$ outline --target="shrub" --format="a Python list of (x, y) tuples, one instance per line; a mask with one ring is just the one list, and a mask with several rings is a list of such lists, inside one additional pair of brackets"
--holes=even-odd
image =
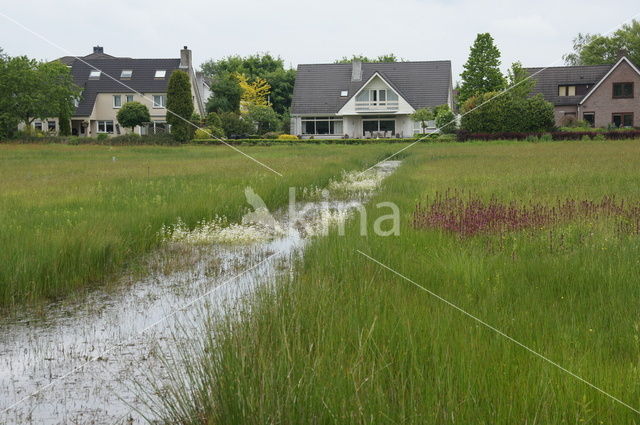
[(447, 105), (442, 105), (435, 108), (435, 123), (437, 128), (439, 128), (441, 133), (448, 134), (452, 134), (456, 132), (457, 126), (455, 119), (455, 115), (450, 109)]
[(297, 136), (289, 134), (281, 134), (276, 138), (279, 140), (288, 140), (292, 141), (295, 140), (299, 140), (299, 138)]
[(592, 140), (597, 141), (605, 141), (606, 139), (606, 137), (602, 134), (598, 134), (592, 138), (594, 139)]
[(246, 120), (238, 114), (233, 112), (224, 112), (220, 114), (223, 132), (227, 138), (238, 138), (245, 137), (253, 132), (254, 130), (252, 123)]
[(119, 110), (116, 117), (118, 121), (122, 126), (131, 128), (133, 132), (135, 127), (151, 121), (150, 114), (147, 106), (139, 102), (126, 102)]
[(545, 133), (540, 136), (539, 140), (545, 142), (549, 141), (553, 141), (553, 138), (551, 134), (549, 133)]
[(206, 117), (205, 120), (205, 124), (209, 127), (223, 128), (222, 127), (222, 121), (219, 114), (214, 112), (210, 112)]
[(183, 142), (190, 140), (193, 133), (194, 128), (189, 122), (184, 120), (193, 116), (194, 109), (191, 91), (191, 85), (189, 77), (186, 72), (177, 70), (172, 72), (168, 85), (167, 92), (167, 122), (171, 127), (171, 132), (176, 141)]
[(581, 140), (584, 141), (590, 141), (593, 139), (588, 135), (586, 134), (582, 136)]
[(224, 138), (224, 131), (217, 127), (206, 127), (204, 128), (200, 128), (196, 130), (194, 135), (194, 139), (198, 140), (211, 139), (220, 138)]
[(103, 133), (99, 134), (98, 134), (96, 139), (99, 141), (103, 141), (108, 139), (110, 137), (106, 134)]
[(275, 131), (273, 132), (268, 132), (263, 134), (263, 137), (266, 139), (276, 139), (283, 133), (279, 132), (275, 132)]

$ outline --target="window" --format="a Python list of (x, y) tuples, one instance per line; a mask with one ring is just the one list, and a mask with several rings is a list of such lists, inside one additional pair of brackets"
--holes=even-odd
[(595, 125), (595, 112), (586, 112), (584, 113), (583, 114), (583, 120), (588, 123), (592, 127), (596, 126)]
[(633, 113), (614, 113), (612, 117), (612, 123), (617, 127), (632, 127), (633, 125), (634, 118)]
[(126, 95), (126, 102), (131, 102), (133, 101), (134, 97), (133, 95)]
[(113, 121), (98, 121), (97, 124), (98, 125), (97, 130), (98, 133), (113, 133), (114, 129), (114, 125)]
[(634, 98), (634, 83), (630, 82), (628, 83), (613, 83), (613, 98)]
[(131, 79), (132, 77), (132, 70), (122, 70), (120, 78), (123, 79)]
[(156, 108), (164, 108), (166, 104), (165, 99), (165, 95), (153, 95), (153, 107)]
[(47, 121), (47, 125), (48, 131), (55, 131), (56, 129), (56, 122), (54, 121)]
[(575, 96), (576, 94), (576, 86), (574, 85), (560, 85), (559, 88), (558, 92), (558, 96), (564, 97), (565, 96)]
[(97, 70), (93, 70), (91, 71), (90, 72), (89, 79), (91, 80), (95, 80), (99, 79), (101, 75), (101, 71)]
[(42, 131), (42, 122), (35, 122), (34, 125), (35, 129), (39, 131)]
[(115, 108), (119, 108), (122, 106), (122, 102), (121, 95), (113, 95), (113, 107)]
[(164, 79), (166, 75), (166, 70), (156, 70), (155, 73), (155, 78), (158, 79)]
[(312, 117), (306, 118), (302, 118), (302, 134), (309, 135), (343, 135), (343, 121), (341, 118), (331, 117)]
[(348, 95), (348, 90), (342, 90), (340, 96), (343, 97), (347, 97)]
[(366, 133), (379, 132), (388, 132), (395, 133), (395, 119), (363, 119), (363, 131), (366, 136)]

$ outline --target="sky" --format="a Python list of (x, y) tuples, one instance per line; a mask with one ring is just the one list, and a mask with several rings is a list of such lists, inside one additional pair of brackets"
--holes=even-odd
[(504, 70), (515, 60), (526, 66), (562, 66), (562, 55), (572, 50), (572, 40), (579, 32), (607, 34), (640, 13), (640, 4), (635, 0), (619, 0), (613, 8), (604, 1), (580, 0), (499, 1), (469, 0), (225, 0), (173, 0), (123, 0), (95, 1), (91, 0), (17, 1), (0, 0), (0, 47), (10, 56), (25, 55), (39, 59), (53, 59), (66, 55), (85, 55), (91, 53), (93, 45), (103, 46), (106, 53), (116, 56), (139, 57), (179, 57), (179, 50), (185, 45), (192, 49), (195, 64), (236, 54), (243, 55), (266, 52), (283, 58), (287, 66), (294, 67), (302, 63), (330, 63), (341, 57), (356, 54), (371, 56), (392, 53), (406, 60), (452, 60), (454, 80), (458, 80), (476, 34), (490, 32), (501, 52)]

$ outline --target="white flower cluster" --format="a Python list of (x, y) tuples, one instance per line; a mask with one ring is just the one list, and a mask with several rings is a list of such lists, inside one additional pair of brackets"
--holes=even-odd
[(268, 241), (285, 234), (279, 226), (273, 227), (258, 223), (229, 224), (225, 218), (220, 217), (216, 217), (211, 222), (201, 221), (191, 231), (180, 218), (174, 226), (164, 226), (160, 232), (163, 240), (171, 242), (177, 242), (198, 245), (218, 243), (223, 244), (239, 244)]
[(380, 184), (385, 176), (383, 173), (379, 173), (372, 170), (363, 173), (356, 171), (349, 172), (342, 175), (342, 179), (330, 183), (329, 188), (334, 191), (353, 192), (357, 192), (364, 193), (374, 191)]
[(344, 223), (351, 214), (353, 209), (343, 209), (339, 210), (335, 209), (321, 209), (312, 217), (306, 217), (296, 220), (295, 224), (302, 232), (306, 236), (316, 236), (327, 235), (331, 227)]

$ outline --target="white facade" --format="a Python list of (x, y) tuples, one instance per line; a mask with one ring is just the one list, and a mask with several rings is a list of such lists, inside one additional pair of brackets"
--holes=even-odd
[[(413, 121), (410, 116), (416, 111), (380, 74), (376, 73), (355, 93), (341, 93), (351, 97), (335, 115), (294, 115), (291, 119), (291, 133), (304, 138), (321, 138), (325, 139), (348, 138), (401, 138), (412, 137), (417, 133), (424, 132), (419, 123)], [(431, 125), (427, 132), (435, 131), (435, 127)]]

